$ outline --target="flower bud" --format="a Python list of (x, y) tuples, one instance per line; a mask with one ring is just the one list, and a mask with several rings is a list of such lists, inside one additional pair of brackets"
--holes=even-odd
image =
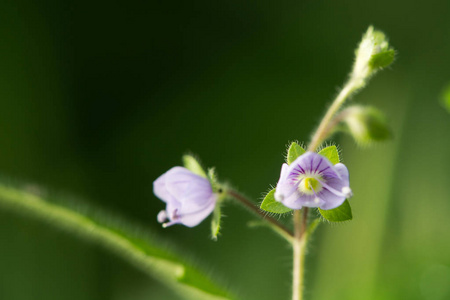
[[(196, 226), (212, 213), (216, 205), (217, 199), (217, 194), (213, 193), (212, 186), (208, 179), (198, 175), (183, 167), (173, 167), (154, 181), (153, 186), (154, 194), (164, 202), (166, 203), (166, 210), (160, 212), (157, 217), (158, 221), (165, 227), (177, 224), (181, 224), (190, 227)], [(163, 224), (167, 219), (169, 222)]]
[(391, 138), (391, 133), (387, 125), (387, 121), (382, 112), (372, 107), (353, 106), (348, 108), (344, 111), (345, 117), (343, 120), (349, 132), (360, 145), (366, 145), (371, 142), (382, 141)]
[(375, 73), (379, 69), (387, 67), (394, 61), (395, 51), (390, 47), (386, 37), (381, 31), (374, 30), (373, 26), (370, 26), (364, 36), (355, 53), (356, 57), (351, 77), (356, 80), (356, 79), (360, 79), (360, 85), (364, 86), (365, 80)]

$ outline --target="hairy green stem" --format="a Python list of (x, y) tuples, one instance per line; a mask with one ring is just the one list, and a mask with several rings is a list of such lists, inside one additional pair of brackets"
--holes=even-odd
[(288, 241), (289, 243), (293, 244), (294, 235), (291, 230), (290, 230), (274, 218), (268, 215), (262, 211), (251, 201), (241, 194), (236, 191), (230, 189), (225, 191), (226, 194), (235, 199), (242, 205), (261, 218), (267, 222), (273, 230)]
[(5, 209), (26, 216), (30, 216), (43, 221), (52, 226), (61, 229), (95, 243), (101, 245), (106, 249), (115, 253), (163, 284), (167, 286), (181, 297), (185, 299), (222, 300), (231, 299), (228, 293), (211, 282), (208, 277), (202, 274), (195, 268), (187, 264), (179, 259), (157, 243), (154, 245), (142, 237), (102, 223), (81, 213), (60, 205), (46, 201), (42, 198), (27, 191), (0, 184), (0, 209)]
[(308, 148), (309, 151), (315, 151), (328, 137), (330, 133), (333, 129), (329, 125), (335, 115), (339, 110), (347, 99), (361, 86), (361, 78), (353, 76), (347, 81), (344, 87), (340, 92), (329, 108), (324, 117), (320, 123), (314, 135), (313, 136)]
[(293, 287), (292, 300), (303, 300), (304, 276), (304, 269), (306, 249), (307, 239), (309, 235), (306, 230), (307, 226), (308, 208), (306, 207), (301, 210), (294, 210), (294, 232), (293, 255)]

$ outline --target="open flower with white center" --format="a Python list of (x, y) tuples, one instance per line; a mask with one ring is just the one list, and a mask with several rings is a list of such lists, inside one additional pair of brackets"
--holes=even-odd
[(341, 163), (334, 165), (325, 157), (313, 152), (307, 152), (295, 160), (291, 165), (283, 164), (280, 177), (276, 189), (275, 200), (292, 209), (300, 209), (303, 207), (318, 207), (325, 210), (336, 208), (352, 195), (349, 185), (349, 175), (347, 167)]
[[(182, 224), (189, 227), (194, 227), (204, 220), (207, 216), (211, 214), (215, 207), (217, 199), (217, 194), (213, 193), (212, 186), (208, 179), (195, 174), (183, 167), (173, 167), (154, 181), (153, 186), (154, 194), (167, 204), (166, 209), (160, 212), (157, 217), (158, 221), (165, 227), (177, 224)], [(170, 222), (164, 223), (168, 220)]]

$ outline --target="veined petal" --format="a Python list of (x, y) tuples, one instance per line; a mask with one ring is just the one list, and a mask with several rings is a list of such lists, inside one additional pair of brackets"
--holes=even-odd
[(345, 196), (339, 196), (324, 188), (318, 195), (320, 198), (324, 200), (324, 201), (319, 207), (324, 210), (327, 210), (335, 208), (341, 205), (345, 200)]
[(211, 188), (209, 181), (207, 179), (197, 175), (193, 173), (187, 169), (182, 167), (174, 167), (166, 173), (166, 188), (173, 197), (179, 201), (184, 197), (189, 190), (193, 190), (198, 188), (203, 189)]
[(203, 209), (211, 204), (210, 202), (212, 201), (215, 203), (216, 199), (216, 195), (213, 194), (211, 186), (198, 186), (194, 185), (189, 188), (183, 198), (182, 197), (179, 201), (181, 205), (180, 211), (181, 210), (183, 214), (187, 214)]
[(320, 197), (325, 200), (324, 204), (320, 206), (320, 208), (326, 210), (335, 208), (341, 205), (345, 201), (346, 197), (343, 192), (343, 188), (349, 188), (349, 173), (347, 167), (341, 163), (337, 163), (335, 167), (338, 177), (329, 177), (325, 176), (323, 179), (325, 183), (324, 187), (320, 193)]
[(325, 157), (316, 153), (312, 152), (307, 152), (296, 159), (290, 166), (289, 171), (288, 178), (295, 178), (302, 174), (335, 174), (336, 172), (332, 163)]
[(339, 163), (334, 166), (336, 170), (339, 175), (340, 178), (345, 182), (346, 182), (347, 186), (349, 185), (349, 173), (348, 169), (344, 164), (340, 163)]

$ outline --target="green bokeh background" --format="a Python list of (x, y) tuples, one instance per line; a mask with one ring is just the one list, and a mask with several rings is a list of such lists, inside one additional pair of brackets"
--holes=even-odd
[[(364, 91), (355, 97), (354, 102), (373, 105), (385, 111), (392, 126), (395, 140), (367, 149), (357, 148), (349, 138), (338, 137), (344, 160), (351, 173), (353, 221), (342, 225), (321, 226), (309, 249), (306, 294), (308, 300), (414, 299), (437, 300), (450, 299), (450, 115), (438, 104), (441, 91), (450, 80), (450, 2), (446, 0), (415, 1), (234, 1), (59, 1), (1, 0), (0, 8), (0, 170), (5, 177), (46, 187), (63, 195), (73, 195), (132, 220), (164, 236), (240, 292), (244, 300), (290, 299), (291, 257), (290, 247), (268, 230), (247, 228), (246, 224), (250, 217), (244, 210), (232, 205), (225, 208), (224, 228), (218, 242), (210, 241), (208, 221), (193, 229), (177, 226), (163, 230), (156, 221), (156, 213), (165, 206), (152, 193), (152, 181), (169, 168), (180, 163), (181, 155), (187, 151), (198, 154), (206, 166), (215, 166), (221, 179), (226, 179), (255, 200), (277, 181), (286, 143), (293, 140), (306, 141), (349, 71), (355, 47), (368, 26), (372, 24), (387, 33), (393, 46), (399, 51), (394, 67), (379, 74)], [(113, 255), (35, 221), (0, 211), (0, 299), (29, 300), (66, 299), (163, 300), (178, 299), (175, 295)]]

